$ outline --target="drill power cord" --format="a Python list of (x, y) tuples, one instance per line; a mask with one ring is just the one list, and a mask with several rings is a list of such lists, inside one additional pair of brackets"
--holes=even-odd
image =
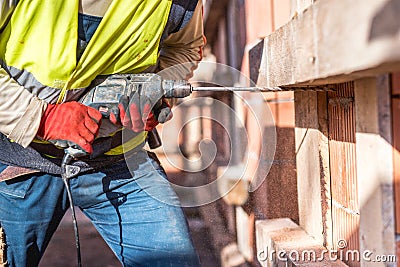
[[(77, 252), (77, 266), (80, 267), (82, 266), (81, 261), (80, 241), (79, 236), (78, 225), (77, 223), (75, 209), (70, 186), (69, 181), (69, 179), (78, 173), (79, 173), (79, 167), (72, 166), (68, 165), (72, 160), (73, 156), (68, 153), (65, 153), (61, 164), (62, 173), (61, 176), (65, 186), (67, 192), (68, 200), (69, 200), (72, 219), (74, 229), (75, 241), (76, 248)], [(68, 168), (73, 167), (72, 171)]]

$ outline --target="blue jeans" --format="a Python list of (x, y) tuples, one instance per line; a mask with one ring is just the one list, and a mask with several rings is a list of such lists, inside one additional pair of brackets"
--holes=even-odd
[[(160, 166), (143, 151), (138, 151), (131, 160), (135, 160), (135, 167), (129, 171), (123, 161), (97, 172), (84, 174), (70, 180), (71, 188), (75, 206), (79, 207), (90, 220), (124, 266), (198, 266), (199, 262), (193, 247), (185, 218), (176, 195), (169, 185), (165, 175)], [(52, 236), (69, 206), (65, 187), (59, 176), (40, 173), (19, 178), (0, 183), (0, 222), (5, 231), (7, 248), (7, 259), (10, 266), (37, 266)], [(7, 166), (0, 163), (0, 172)]]

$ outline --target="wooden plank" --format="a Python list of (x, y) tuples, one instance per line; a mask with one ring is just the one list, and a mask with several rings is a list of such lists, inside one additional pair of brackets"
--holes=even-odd
[(317, 85), (349, 81), (364, 77), (374, 76), (391, 71), (400, 70), (400, 52), (399, 23), (396, 15), (400, 13), (400, 1), (384, 0), (325, 0), (318, 1), (301, 14), (269, 36), (265, 38), (260, 69), (257, 74), (257, 85), (269, 87), (303, 85)]
[[(355, 81), (356, 132), (357, 173), (359, 193), (360, 225), (360, 251), (368, 250), (373, 251), (375, 255), (395, 255), (394, 215), (393, 176), (393, 164), (390, 127), (390, 120), (391, 120), (389, 80), (386, 75), (378, 78), (372, 78)], [(360, 266), (386, 266), (385, 263), (371, 262), (362, 262)]]

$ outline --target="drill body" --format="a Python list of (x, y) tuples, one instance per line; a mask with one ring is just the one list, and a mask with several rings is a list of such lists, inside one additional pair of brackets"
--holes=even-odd
[(119, 101), (121, 96), (126, 96), (130, 97), (136, 93), (153, 94), (155, 98), (162, 96), (166, 98), (183, 98), (189, 96), (192, 91), (191, 85), (185, 80), (163, 80), (159, 75), (151, 73), (145, 74), (119, 74), (111, 75), (106, 78), (100, 83), (93, 87), (80, 101), (82, 103), (88, 106), (98, 109), (102, 114), (104, 118), (108, 118), (112, 112), (117, 113)]

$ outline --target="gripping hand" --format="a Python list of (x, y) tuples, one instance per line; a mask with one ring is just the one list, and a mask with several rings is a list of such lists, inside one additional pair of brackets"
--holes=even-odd
[(118, 113), (110, 113), (110, 121), (115, 124), (123, 126), (130, 129), (135, 132), (148, 131), (152, 130), (160, 123), (164, 123), (172, 118), (172, 113), (171, 108), (167, 102), (162, 98), (150, 97), (144, 94), (140, 94), (136, 92), (131, 97), (123, 96), (120, 99), (118, 107)]
[(42, 117), (37, 136), (45, 140), (51, 141), (51, 142), (65, 147), (71, 144), (77, 145), (81, 149), (90, 154), (92, 153), (92, 144), (98, 132), (102, 116), (100, 112), (95, 109), (76, 102), (66, 102), (58, 105), (48, 104), (48, 105)]

